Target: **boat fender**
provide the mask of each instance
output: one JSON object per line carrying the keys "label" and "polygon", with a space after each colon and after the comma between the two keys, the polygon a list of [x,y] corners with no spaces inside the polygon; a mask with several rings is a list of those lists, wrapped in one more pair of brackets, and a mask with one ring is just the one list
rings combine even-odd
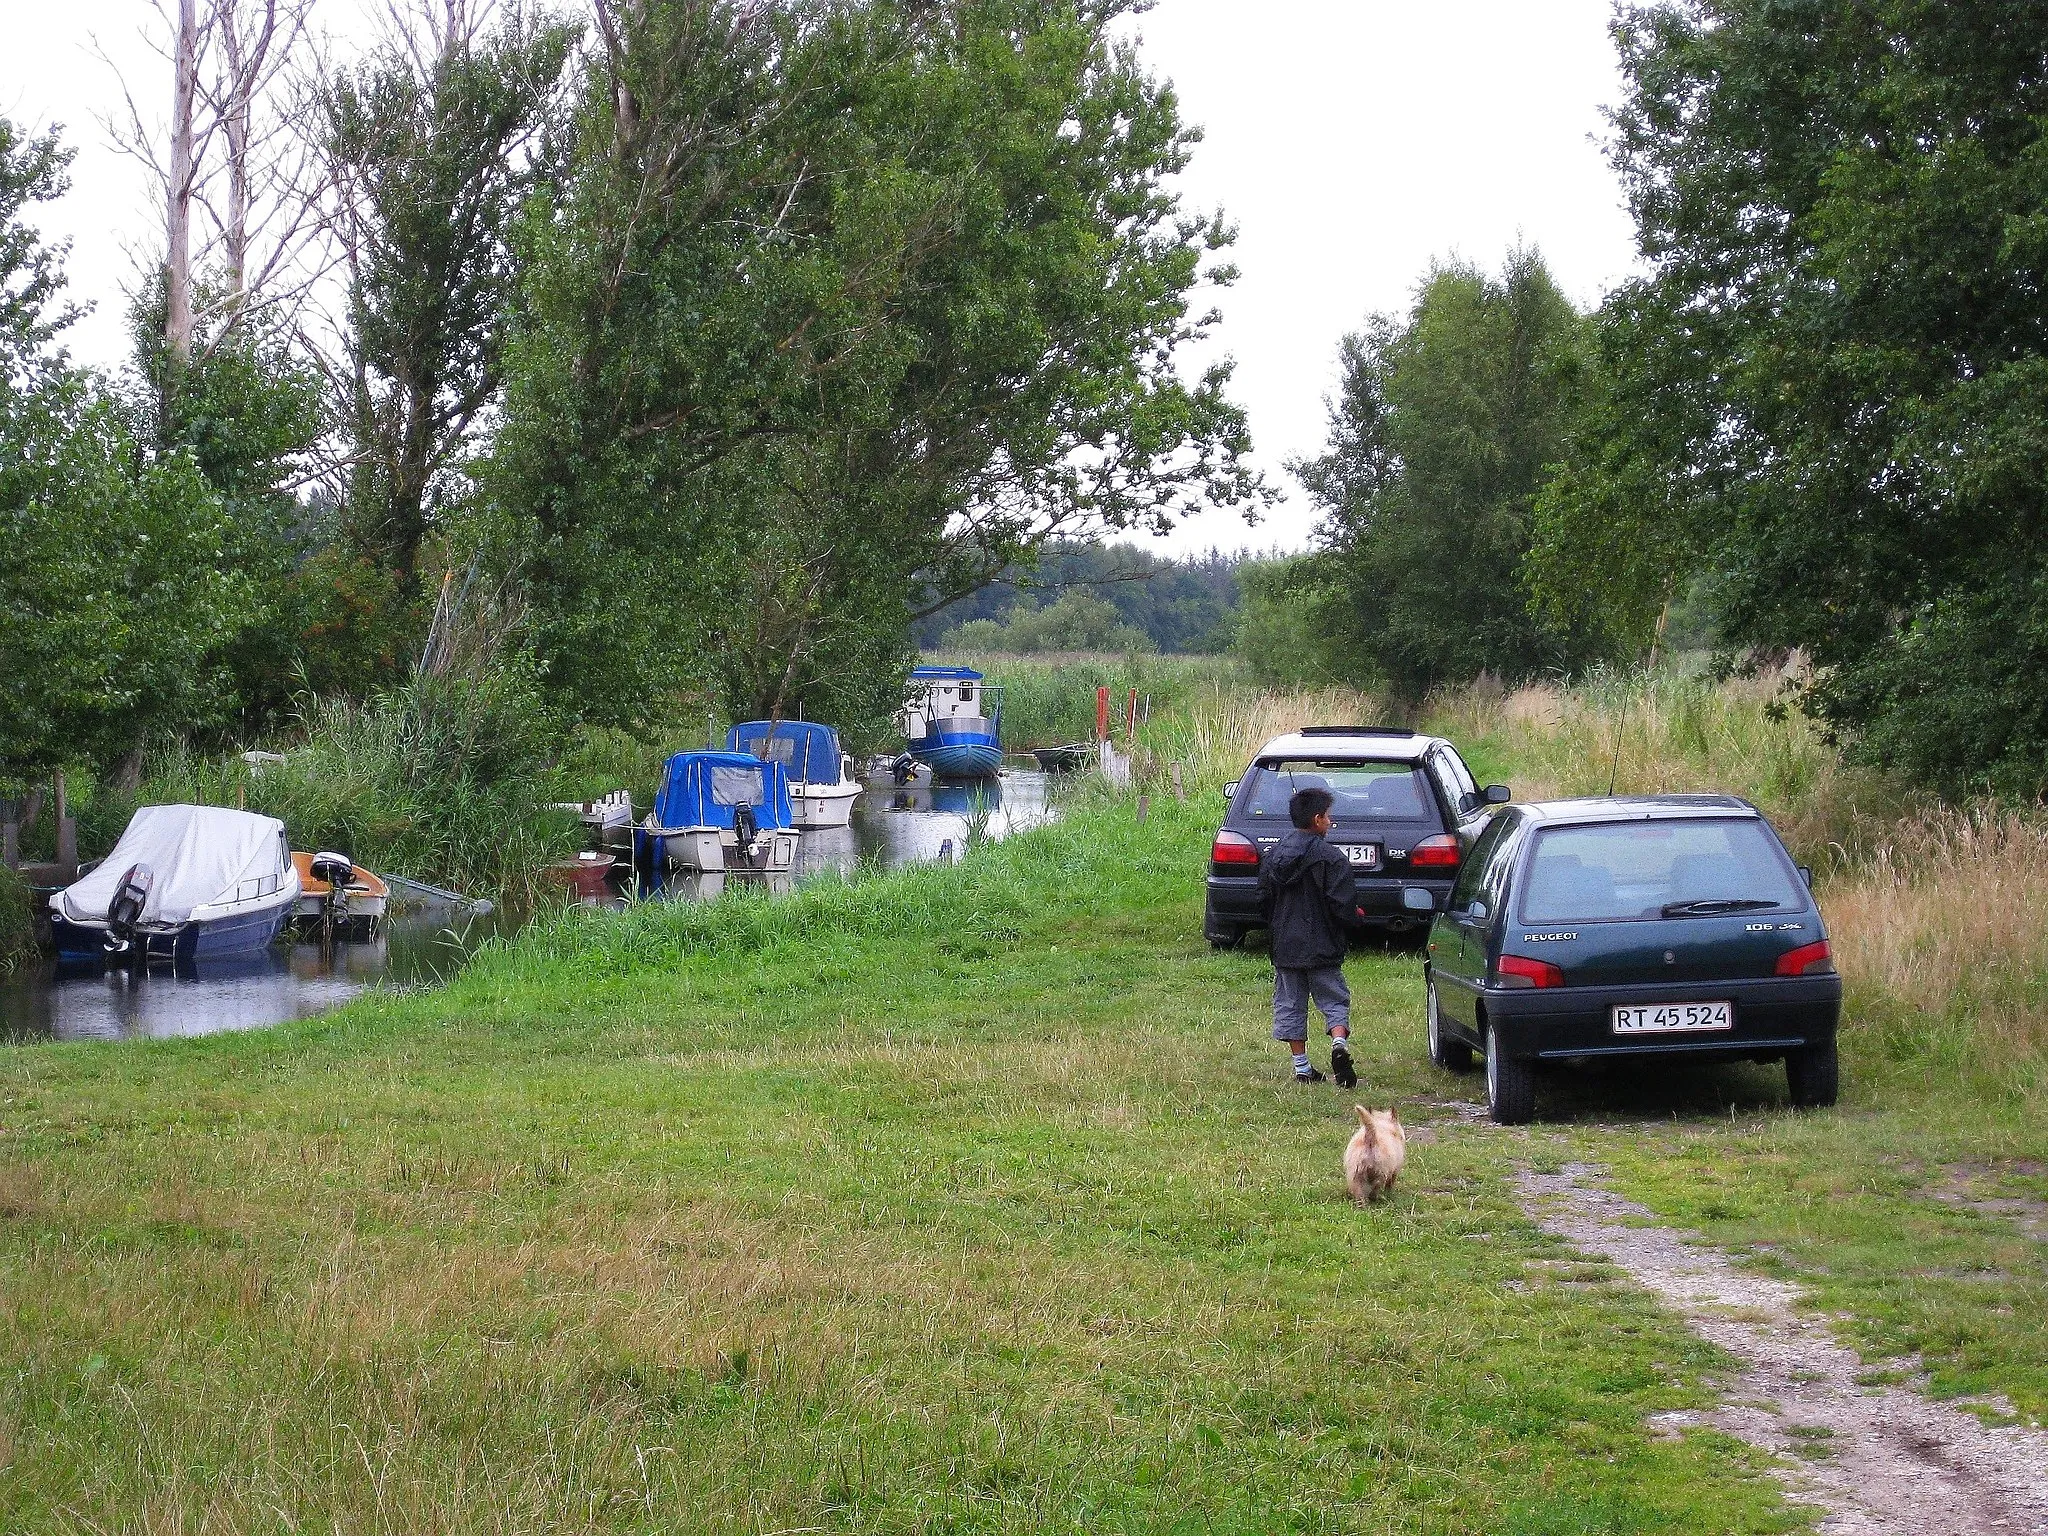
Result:
{"label": "boat fender", "polygon": [[109,953],[124,953],[131,945],[153,884],[153,872],[146,864],[138,863],[124,873],[107,907],[107,933],[103,944]]}

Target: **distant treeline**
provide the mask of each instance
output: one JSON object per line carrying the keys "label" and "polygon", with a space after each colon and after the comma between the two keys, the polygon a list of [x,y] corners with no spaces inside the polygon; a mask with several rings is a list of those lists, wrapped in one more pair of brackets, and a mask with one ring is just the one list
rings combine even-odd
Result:
{"label": "distant treeline", "polygon": [[1216,550],[1185,557],[1162,556],[1127,542],[1061,541],[1048,546],[1031,565],[1014,568],[998,580],[920,622],[915,637],[923,648],[1027,653],[1081,651],[1213,654],[1229,649],[1236,635],[1241,570],[1258,557]]}

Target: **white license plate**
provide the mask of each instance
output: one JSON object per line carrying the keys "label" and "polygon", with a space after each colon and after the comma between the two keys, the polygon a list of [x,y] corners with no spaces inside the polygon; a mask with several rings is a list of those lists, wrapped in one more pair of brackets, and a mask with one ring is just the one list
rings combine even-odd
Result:
{"label": "white license plate", "polygon": [[1343,853],[1351,864],[1368,869],[1379,869],[1382,861],[1382,850],[1379,844],[1343,845]]}
{"label": "white license plate", "polygon": [[1670,1003],[1638,1006],[1617,1006],[1612,1009],[1612,1029],[1618,1034],[1727,1030],[1733,1027],[1733,1005],[1727,1001]]}

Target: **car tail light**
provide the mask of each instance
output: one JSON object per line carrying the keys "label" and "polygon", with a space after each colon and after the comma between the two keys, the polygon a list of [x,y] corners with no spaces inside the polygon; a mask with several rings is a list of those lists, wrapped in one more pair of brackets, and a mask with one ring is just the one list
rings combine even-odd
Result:
{"label": "car tail light", "polygon": [[1541,988],[1562,987],[1565,983],[1563,971],[1553,963],[1512,954],[1502,954],[1499,959],[1496,971],[1499,986],[1511,988]]}
{"label": "car tail light", "polygon": [[1461,849],[1455,836],[1448,834],[1437,834],[1419,842],[1410,850],[1409,861],[1411,868],[1454,868],[1460,863]]}
{"label": "car tail light", "polygon": [[1782,977],[1834,974],[1835,970],[1828,941],[1823,940],[1789,950],[1778,957],[1775,966],[1775,975]]}
{"label": "car tail light", "polygon": [[1255,866],[1260,862],[1258,850],[1251,840],[1241,834],[1224,829],[1218,833],[1212,846],[1211,855],[1213,863],[1224,865]]}

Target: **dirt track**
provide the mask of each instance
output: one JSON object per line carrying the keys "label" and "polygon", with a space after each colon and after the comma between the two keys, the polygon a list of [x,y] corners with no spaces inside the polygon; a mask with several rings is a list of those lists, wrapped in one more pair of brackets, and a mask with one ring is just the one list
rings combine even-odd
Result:
{"label": "dirt track", "polygon": [[1775,1454],[1790,1496],[1825,1510],[1819,1529],[1833,1536],[2037,1536],[2048,1531],[2048,1433],[2022,1426],[1995,1427],[1954,1403],[1934,1402],[1904,1384],[1860,1385],[1874,1374],[1855,1353],[1836,1342],[1825,1318],[1800,1309],[1798,1287],[1738,1267],[1695,1237],[1655,1223],[1651,1212],[1599,1187],[1593,1165],[1568,1163],[1559,1174],[1518,1173],[1518,1191],[1533,1220],[1585,1253],[1603,1256],[1684,1316],[1696,1331],[1742,1363],[1726,1386],[1726,1403],[1708,1412],[1658,1415],[1656,1427],[1673,1435],[1697,1424],[1722,1429]]}

